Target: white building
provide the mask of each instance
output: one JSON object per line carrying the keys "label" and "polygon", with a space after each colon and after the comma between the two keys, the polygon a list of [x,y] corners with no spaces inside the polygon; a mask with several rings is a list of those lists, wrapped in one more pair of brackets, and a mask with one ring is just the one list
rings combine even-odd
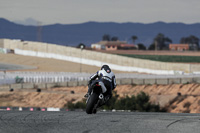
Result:
{"label": "white building", "polygon": [[101,50],[105,50],[105,45],[104,44],[94,43],[96,44],[91,44],[91,48],[94,49]]}

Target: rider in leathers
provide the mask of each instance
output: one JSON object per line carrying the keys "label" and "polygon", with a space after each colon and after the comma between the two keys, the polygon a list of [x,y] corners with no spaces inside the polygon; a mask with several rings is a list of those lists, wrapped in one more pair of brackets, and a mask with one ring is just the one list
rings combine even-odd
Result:
{"label": "rider in leathers", "polygon": [[102,79],[102,81],[104,84],[107,90],[104,94],[105,98],[104,97],[105,101],[105,102],[109,100],[112,96],[112,89],[113,91],[116,87],[116,81],[114,73],[112,72],[108,65],[103,65],[99,71],[90,77],[89,84],[89,86],[87,94],[85,95],[86,99],[91,93],[93,86],[91,86],[92,81],[96,79],[96,78],[101,79]]}

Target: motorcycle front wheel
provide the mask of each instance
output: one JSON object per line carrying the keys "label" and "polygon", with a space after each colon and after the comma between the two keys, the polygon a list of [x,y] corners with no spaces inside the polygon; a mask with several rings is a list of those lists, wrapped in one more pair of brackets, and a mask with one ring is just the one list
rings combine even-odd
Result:
{"label": "motorcycle front wheel", "polygon": [[94,93],[89,97],[86,107],[86,113],[88,114],[92,114],[94,109],[94,107],[98,100],[98,94]]}

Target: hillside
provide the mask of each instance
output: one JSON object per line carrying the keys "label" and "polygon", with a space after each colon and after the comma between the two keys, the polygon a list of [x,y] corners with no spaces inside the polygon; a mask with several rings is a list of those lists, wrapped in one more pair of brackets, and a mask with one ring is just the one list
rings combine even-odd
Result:
{"label": "hillside", "polygon": [[31,41],[38,41],[38,30],[41,30],[41,40],[44,42],[72,46],[76,46],[80,43],[84,43],[88,46],[101,40],[104,34],[108,34],[111,36],[117,36],[121,40],[125,40],[131,42],[131,36],[136,35],[138,38],[135,43],[143,43],[148,46],[152,43],[154,37],[159,33],[163,33],[165,36],[170,38],[174,43],[178,43],[182,37],[186,37],[192,35],[199,36],[200,32],[200,23],[194,24],[173,23],[169,23],[159,22],[146,24],[140,23],[120,23],[108,22],[104,23],[96,22],[90,22],[78,24],[67,24],[63,25],[61,24],[45,25],[40,28],[36,26],[27,26],[16,24],[7,20],[0,18],[0,38],[19,39]]}
{"label": "hillside", "polygon": [[[117,86],[116,90],[120,97],[123,97],[127,95],[132,96],[130,95],[135,95],[140,92],[143,91],[148,94],[150,95],[150,99],[152,103],[154,103],[158,104],[162,107],[166,108],[168,112],[175,113],[200,113],[200,85],[198,84],[184,84],[186,85],[178,84],[173,84],[171,85],[139,85],[135,86],[129,85],[123,85]],[[57,107],[61,108],[69,101],[73,101],[75,102],[80,101],[84,98],[83,97],[87,90],[87,86],[81,86],[77,87],[70,87],[52,88],[47,90],[43,90],[40,93],[33,89],[31,90],[14,90],[14,92],[9,92],[4,90],[0,91],[0,106],[9,106],[32,107]],[[74,91],[74,93],[70,92]]]}

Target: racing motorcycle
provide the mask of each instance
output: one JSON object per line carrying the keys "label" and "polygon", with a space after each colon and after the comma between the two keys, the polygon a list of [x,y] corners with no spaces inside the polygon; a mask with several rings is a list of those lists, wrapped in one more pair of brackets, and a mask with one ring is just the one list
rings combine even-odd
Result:
{"label": "racing motorcycle", "polygon": [[91,94],[88,97],[86,101],[86,113],[89,114],[93,114],[91,113],[95,114],[97,112],[97,108],[98,108],[105,104],[104,94],[107,90],[103,82],[99,79],[97,80],[93,80],[91,84],[87,85],[89,86],[93,87],[92,88]]}

